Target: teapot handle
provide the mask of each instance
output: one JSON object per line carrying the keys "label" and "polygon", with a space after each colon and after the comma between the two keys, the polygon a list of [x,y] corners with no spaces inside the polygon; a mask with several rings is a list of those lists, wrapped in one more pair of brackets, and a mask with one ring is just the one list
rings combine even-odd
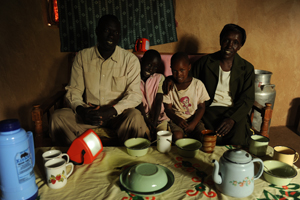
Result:
{"label": "teapot handle", "polygon": [[255,176],[254,175],[254,180],[258,179],[258,177],[259,179],[263,172],[264,165],[262,160],[258,158],[255,158],[251,161],[254,162],[259,162],[260,164],[259,170]]}
{"label": "teapot handle", "polygon": [[35,151],[34,144],[33,133],[31,131],[27,131],[27,135],[29,143],[31,156],[32,160],[33,168],[35,165]]}

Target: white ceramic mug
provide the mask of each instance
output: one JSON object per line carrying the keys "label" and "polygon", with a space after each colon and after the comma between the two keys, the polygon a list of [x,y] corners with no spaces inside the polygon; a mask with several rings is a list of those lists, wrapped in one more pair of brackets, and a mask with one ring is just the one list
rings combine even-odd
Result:
{"label": "white ceramic mug", "polygon": [[68,154],[64,153],[63,153],[59,150],[51,150],[44,152],[42,155],[44,162],[44,163],[49,160],[55,158],[62,158],[64,155],[67,159],[67,161],[65,162],[69,163],[69,158]]}
{"label": "white ceramic mug", "polygon": [[171,150],[172,138],[172,132],[168,131],[158,131],[157,134],[157,150],[162,153],[166,153],[170,151]]}
{"label": "white ceramic mug", "polygon": [[249,149],[250,153],[255,155],[258,156],[265,156],[266,154],[268,145],[270,140],[266,137],[261,135],[252,135],[250,139]]}
{"label": "white ceramic mug", "polygon": [[[73,171],[74,167],[73,163],[66,163],[66,161],[62,158],[54,158],[52,159],[47,161],[44,166],[45,168],[46,176],[46,180],[49,187],[53,189],[58,189],[64,187],[67,183],[67,179],[71,174]],[[66,168],[68,167],[66,166],[71,166],[71,170],[67,174]]]}
{"label": "white ceramic mug", "polygon": [[293,166],[293,162],[294,163],[298,160],[299,156],[299,154],[293,149],[289,147],[285,146],[275,146],[274,149],[273,159],[278,160],[286,163],[292,166]]}

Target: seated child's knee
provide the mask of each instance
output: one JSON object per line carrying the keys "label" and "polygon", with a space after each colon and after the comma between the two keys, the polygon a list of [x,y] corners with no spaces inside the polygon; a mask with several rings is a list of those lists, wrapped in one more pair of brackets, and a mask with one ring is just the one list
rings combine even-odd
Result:
{"label": "seated child's knee", "polygon": [[179,131],[175,131],[174,133],[173,131],[173,140],[175,141],[179,139],[183,138],[184,134],[184,133]]}

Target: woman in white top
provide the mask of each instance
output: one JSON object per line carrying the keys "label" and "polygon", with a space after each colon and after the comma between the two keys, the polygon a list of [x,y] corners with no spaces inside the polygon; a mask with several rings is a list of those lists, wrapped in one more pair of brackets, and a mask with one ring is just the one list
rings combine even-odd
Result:
{"label": "woman in white top", "polygon": [[220,34],[220,42],[221,50],[217,52],[202,57],[196,62],[195,62],[191,71],[192,75],[203,82],[208,92],[211,99],[206,102],[206,109],[202,119],[207,129],[215,130],[218,136],[217,144],[222,145],[228,144],[239,145],[247,145],[247,141],[251,133],[250,126],[249,112],[255,100],[254,83],[255,74],[253,65],[239,56],[236,52],[244,45],[246,38],[246,33],[244,29],[237,25],[233,24],[226,24]]}

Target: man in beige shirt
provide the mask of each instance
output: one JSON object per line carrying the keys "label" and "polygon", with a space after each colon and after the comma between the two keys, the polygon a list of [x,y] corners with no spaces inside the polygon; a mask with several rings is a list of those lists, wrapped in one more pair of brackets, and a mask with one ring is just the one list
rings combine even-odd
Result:
{"label": "man in beige shirt", "polygon": [[144,137],[148,129],[140,112],[134,108],[142,102],[142,94],[140,88],[140,64],[138,58],[133,54],[117,46],[120,35],[120,22],[114,15],[105,15],[99,20],[96,32],[98,43],[96,46],[79,51],[75,58],[72,68],[70,83],[66,88],[66,98],[69,103],[71,108],[64,108],[56,111],[53,115],[50,129],[52,140],[60,143],[71,144],[75,138],[90,128],[106,127],[116,130],[120,144],[122,144],[126,139],[134,137]]}

